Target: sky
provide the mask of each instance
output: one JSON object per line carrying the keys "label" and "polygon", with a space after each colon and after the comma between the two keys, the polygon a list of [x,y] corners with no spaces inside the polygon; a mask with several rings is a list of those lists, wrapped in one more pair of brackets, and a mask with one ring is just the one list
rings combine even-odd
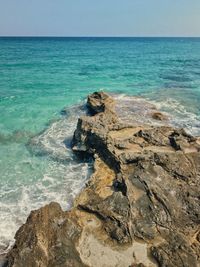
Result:
{"label": "sky", "polygon": [[200,36],[200,0],[0,0],[0,36]]}

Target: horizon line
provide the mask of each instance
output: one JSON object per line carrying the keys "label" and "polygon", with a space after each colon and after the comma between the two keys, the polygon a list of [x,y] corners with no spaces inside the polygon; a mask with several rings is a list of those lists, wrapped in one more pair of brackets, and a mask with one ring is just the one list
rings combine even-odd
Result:
{"label": "horizon line", "polygon": [[107,36],[88,36],[90,35],[82,36],[70,36],[48,35],[13,35],[0,35],[0,38],[200,38],[200,36],[177,36],[153,36],[155,35],[149,36],[151,35],[143,36],[130,36],[126,35],[122,36],[111,36],[113,35]]}

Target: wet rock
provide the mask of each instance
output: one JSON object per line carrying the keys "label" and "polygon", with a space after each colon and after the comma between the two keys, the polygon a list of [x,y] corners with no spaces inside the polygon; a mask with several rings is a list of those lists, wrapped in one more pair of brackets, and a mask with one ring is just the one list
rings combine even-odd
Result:
{"label": "wet rock", "polygon": [[6,255],[0,255],[0,267],[6,267],[8,264],[7,260]]}
{"label": "wet rock", "polygon": [[115,103],[114,99],[107,94],[103,92],[96,92],[88,96],[87,106],[91,111],[94,114],[98,113],[103,112],[107,109],[113,110],[115,105]]}
{"label": "wet rock", "polygon": [[53,203],[36,211],[32,212],[27,221],[17,232],[15,245],[7,255],[9,266],[51,267],[62,266],[96,266],[100,267],[157,266],[189,266],[198,267],[200,262],[200,207],[199,203],[200,197],[199,189],[200,183],[200,149],[199,138],[194,138],[181,129],[175,129],[166,125],[158,126],[136,124],[128,124],[120,119],[115,112],[115,101],[108,95],[102,92],[93,94],[88,97],[88,105],[91,115],[79,118],[72,142],[72,148],[75,153],[94,155],[94,171],[84,190],[78,195],[71,210],[67,212],[62,211],[58,204]]}
{"label": "wet rock", "polygon": [[156,111],[158,112],[154,112],[151,114],[153,119],[160,121],[164,121],[168,120],[168,117],[163,113]]}

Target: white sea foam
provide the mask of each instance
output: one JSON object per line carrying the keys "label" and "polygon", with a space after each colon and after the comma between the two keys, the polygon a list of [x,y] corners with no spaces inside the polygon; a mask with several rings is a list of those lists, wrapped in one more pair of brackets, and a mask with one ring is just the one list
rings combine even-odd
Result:
{"label": "white sea foam", "polygon": [[117,112],[119,116],[123,121],[135,123],[144,123],[156,125],[162,125],[168,123],[166,122],[157,121],[152,118],[151,113],[156,111],[156,109],[161,111],[166,114],[169,119],[168,124],[172,126],[177,127],[183,128],[189,133],[196,136],[200,134],[200,116],[194,113],[195,112],[188,111],[187,107],[182,104],[178,101],[174,99],[170,98],[164,100],[155,100],[157,101],[151,99],[138,97],[128,96],[124,94],[114,95],[117,102]]}
{"label": "white sea foam", "polygon": [[70,143],[78,120],[78,117],[85,114],[85,109],[83,105],[79,105],[81,106],[74,106],[65,110],[66,116],[63,116],[63,118],[59,120],[54,122],[42,133],[38,135],[31,140],[30,144],[33,150],[34,149],[39,153],[45,153],[55,158],[55,159],[62,160],[72,159],[72,155],[70,147]]}
{"label": "white sea foam", "polygon": [[[69,144],[76,126],[78,117],[86,113],[82,107],[77,106],[67,110],[67,114],[57,121],[52,123],[45,131],[32,139],[28,147],[32,152],[36,152],[25,158],[19,163],[14,166],[16,176],[13,180],[3,184],[0,190],[0,212],[1,216],[0,227],[0,253],[5,253],[12,245],[14,241],[14,235],[17,230],[25,221],[31,210],[37,209],[53,201],[59,202],[64,210],[69,209],[75,196],[79,193],[91,173],[92,163],[88,162],[79,162],[74,156],[69,146]],[[39,150],[40,152],[38,157]]]}
{"label": "white sea foam", "polygon": [[68,164],[61,163],[56,161],[50,161],[42,178],[36,181],[36,183],[32,182],[25,186],[23,184],[19,184],[15,189],[8,190],[1,188],[0,209],[1,216],[0,227],[0,252],[5,252],[5,249],[9,249],[13,242],[14,235],[17,229],[25,222],[26,218],[30,211],[38,208],[52,201],[58,202],[62,207],[65,210],[69,209],[74,198],[78,194],[88,178],[91,170],[91,163],[78,163],[73,161]]}
{"label": "white sea foam", "polygon": [[168,113],[170,117],[170,121],[173,126],[178,127],[184,128],[185,130],[191,134],[196,136],[200,135],[200,115],[194,113],[190,111],[188,111],[188,108],[176,100],[171,98],[168,98],[163,101],[154,101],[150,100],[158,109],[162,111],[163,110]]}
{"label": "white sea foam", "polygon": [[152,118],[151,113],[155,112],[156,110],[156,106],[152,103],[143,98],[132,96],[128,96],[124,94],[119,94],[121,95],[114,95],[114,97],[117,103],[116,106],[116,111],[119,117],[123,122],[141,124],[146,124],[161,125],[164,123],[163,122],[155,120]]}

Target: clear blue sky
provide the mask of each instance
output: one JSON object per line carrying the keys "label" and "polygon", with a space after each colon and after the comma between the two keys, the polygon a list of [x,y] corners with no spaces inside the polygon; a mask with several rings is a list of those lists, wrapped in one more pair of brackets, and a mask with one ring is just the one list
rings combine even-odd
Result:
{"label": "clear blue sky", "polygon": [[200,0],[0,0],[0,36],[12,35],[31,36],[200,36]]}

